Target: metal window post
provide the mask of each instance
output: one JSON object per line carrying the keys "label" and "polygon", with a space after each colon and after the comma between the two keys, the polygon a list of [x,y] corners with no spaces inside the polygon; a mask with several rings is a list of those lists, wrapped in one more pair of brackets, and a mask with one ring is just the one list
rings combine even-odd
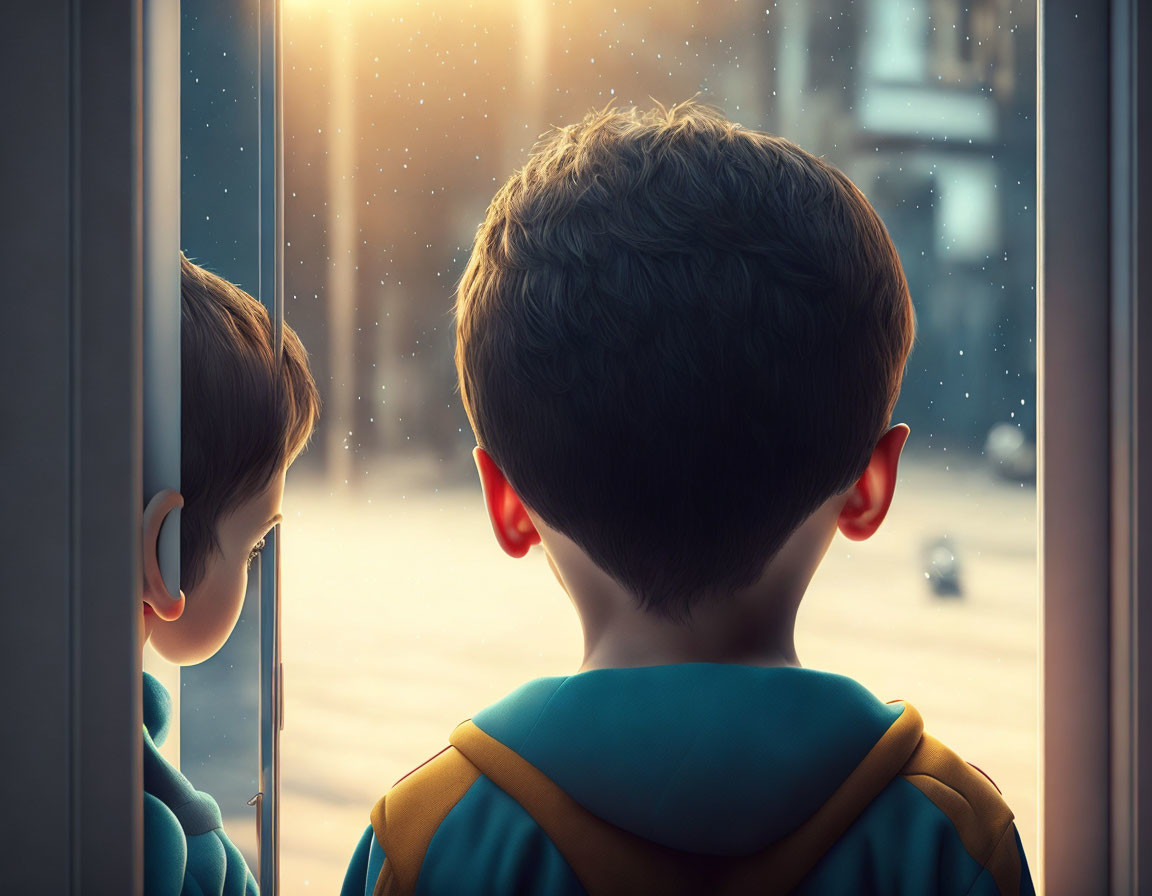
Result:
{"label": "metal window post", "polygon": [[[283,329],[283,180],[281,18],[279,0],[260,0],[259,43],[259,234],[260,262],[259,297],[268,309],[273,323],[275,357],[282,363]],[[263,896],[276,896],[279,883],[279,737],[282,724],[283,705],[280,624],[280,535],[278,525],[267,537],[260,564],[260,762],[260,883]]]}

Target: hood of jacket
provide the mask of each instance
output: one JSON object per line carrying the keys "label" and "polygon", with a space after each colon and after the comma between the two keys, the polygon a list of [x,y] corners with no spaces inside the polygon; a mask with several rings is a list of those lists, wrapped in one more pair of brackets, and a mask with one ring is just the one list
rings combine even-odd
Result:
{"label": "hood of jacket", "polygon": [[765,848],[790,833],[820,808],[860,763],[904,711],[903,703],[884,704],[857,682],[841,675],[800,668],[695,663],[674,665],[600,670],[532,681],[474,716],[472,723],[534,765],[586,809],[606,821],[656,843],[679,850],[720,855],[744,855]]}

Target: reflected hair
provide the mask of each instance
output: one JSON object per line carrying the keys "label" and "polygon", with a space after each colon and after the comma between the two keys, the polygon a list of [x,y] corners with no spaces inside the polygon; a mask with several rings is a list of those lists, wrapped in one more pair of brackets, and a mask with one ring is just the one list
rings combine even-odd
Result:
{"label": "reflected hair", "polygon": [[181,489],[185,502],[181,515],[181,589],[189,593],[203,578],[209,557],[220,548],[216,533],[219,521],[244,502],[258,496],[305,448],[318,422],[320,400],[303,345],[288,324],[283,325],[283,348],[278,364],[273,345],[273,332],[268,312],[261,303],[235,285],[181,256]]}
{"label": "reflected hair", "polygon": [[462,399],[477,438],[523,501],[635,596],[639,606],[669,618],[685,619],[699,601],[721,598],[755,582],[794,530],[824,501],[854,485],[890,421],[915,331],[912,304],[897,253],[877,212],[843,173],[783,138],[743,129],[713,109],[692,101],[648,111],[610,108],[543,135],[524,167],[497,192],[478,231],[456,299],[456,361]]}

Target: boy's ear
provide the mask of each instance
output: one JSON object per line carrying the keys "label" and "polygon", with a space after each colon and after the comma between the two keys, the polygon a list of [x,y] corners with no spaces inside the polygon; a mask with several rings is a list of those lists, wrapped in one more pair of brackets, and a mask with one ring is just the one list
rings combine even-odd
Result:
{"label": "boy's ear", "polygon": [[174,490],[166,489],[155,494],[144,511],[142,522],[143,601],[159,619],[167,622],[174,621],[182,615],[185,604],[184,594],[181,590],[178,597],[171,596],[163,580],[158,562],[158,545],[160,530],[165,519],[172,510],[185,504],[182,495]]}
{"label": "boy's ear", "polygon": [[491,457],[478,445],[473,453],[481,481],[487,510],[497,540],[501,548],[510,556],[517,558],[525,556],[531,546],[540,543],[540,536],[523,504]]}
{"label": "boy's ear", "polygon": [[891,503],[896,483],[899,457],[910,431],[906,424],[898,424],[887,431],[874,448],[869,464],[860,478],[852,487],[838,518],[838,527],[844,536],[855,541],[862,541],[874,534],[884,520]]}

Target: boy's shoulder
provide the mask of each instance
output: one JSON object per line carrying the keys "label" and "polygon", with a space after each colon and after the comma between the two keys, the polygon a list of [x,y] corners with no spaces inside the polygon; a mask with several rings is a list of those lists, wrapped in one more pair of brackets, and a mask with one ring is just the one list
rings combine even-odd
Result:
{"label": "boy's shoulder", "polygon": [[195,789],[185,776],[162,756],[158,749],[168,733],[172,708],[170,695],[159,681],[145,672],[143,676],[143,775],[144,891],[147,896],[164,896],[190,892],[218,893],[224,896],[257,896],[258,886],[242,855],[224,831],[219,806],[209,794]]}
{"label": "boy's shoulder", "polygon": [[951,822],[968,852],[993,870],[993,876],[1000,876],[1005,859],[1000,848],[1011,835],[1014,816],[995,783],[982,770],[967,762],[932,735],[923,733],[912,755],[900,771],[900,777],[917,788]]}
{"label": "boy's shoulder", "polygon": [[419,876],[421,892],[457,891],[450,881],[458,868],[519,869],[534,880],[527,892],[615,892],[657,881],[666,892],[715,891],[719,880],[736,893],[769,879],[813,893],[834,891],[840,881],[857,893],[863,868],[874,877],[875,893],[916,880],[915,891],[966,893],[984,878],[993,892],[1030,892],[1010,810],[990,780],[934,738],[924,734],[919,714],[907,703],[884,704],[851,679],[810,670],[691,664],[590,673],[529,683],[457,728],[447,748],[399,782],[372,811],[376,857],[389,856],[384,866],[396,893],[413,892]]}

